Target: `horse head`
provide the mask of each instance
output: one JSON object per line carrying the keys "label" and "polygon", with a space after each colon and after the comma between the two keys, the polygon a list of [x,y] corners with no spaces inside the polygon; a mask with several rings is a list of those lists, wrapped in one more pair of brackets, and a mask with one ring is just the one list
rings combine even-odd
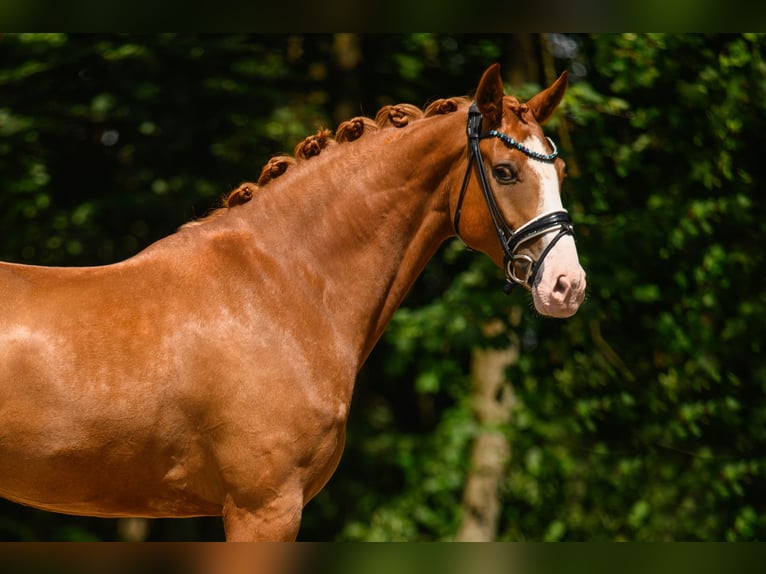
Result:
{"label": "horse head", "polygon": [[498,64],[486,69],[478,86],[474,101],[467,112],[468,162],[462,187],[454,189],[450,198],[455,232],[469,246],[486,254],[506,272],[507,289],[520,285],[531,291],[536,310],[545,316],[568,317],[575,313],[584,297],[586,285],[585,273],[579,263],[571,220],[562,205],[560,192],[565,173],[565,164],[552,141],[544,135],[541,125],[549,119],[563,98],[567,85],[566,71],[551,85],[524,103],[511,96],[505,96]]}

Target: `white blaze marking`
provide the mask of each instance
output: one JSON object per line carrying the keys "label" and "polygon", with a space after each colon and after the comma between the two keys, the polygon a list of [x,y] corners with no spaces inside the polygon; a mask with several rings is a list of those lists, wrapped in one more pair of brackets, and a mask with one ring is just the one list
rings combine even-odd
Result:
{"label": "white blaze marking", "polygon": [[[541,190],[537,214],[541,215],[556,211],[563,210],[559,188],[559,182],[556,169],[553,163],[545,162],[532,158],[528,158],[528,162],[529,166],[539,179]],[[522,145],[536,152],[543,154],[547,154],[551,152],[539,137],[534,136],[530,136],[522,142]]]}
{"label": "white blaze marking", "polygon": [[[542,277],[537,280],[538,285],[546,292],[553,288],[560,274],[567,273],[581,273],[573,236],[568,235],[561,238],[542,263]],[[540,188],[537,217],[553,212],[564,210],[560,194],[560,185],[556,169],[553,163],[540,161],[529,157],[528,164],[533,173],[539,178]],[[530,136],[522,143],[528,148],[539,153],[546,154],[551,152],[539,137]],[[543,250],[556,237],[557,233],[550,232],[541,237]]]}

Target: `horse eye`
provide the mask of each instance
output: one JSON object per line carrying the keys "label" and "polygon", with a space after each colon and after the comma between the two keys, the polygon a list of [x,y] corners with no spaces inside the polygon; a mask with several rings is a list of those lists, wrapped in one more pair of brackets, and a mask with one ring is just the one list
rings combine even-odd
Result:
{"label": "horse eye", "polygon": [[505,164],[500,164],[493,167],[493,174],[496,180],[503,184],[507,184],[514,183],[518,181],[518,175],[512,166]]}

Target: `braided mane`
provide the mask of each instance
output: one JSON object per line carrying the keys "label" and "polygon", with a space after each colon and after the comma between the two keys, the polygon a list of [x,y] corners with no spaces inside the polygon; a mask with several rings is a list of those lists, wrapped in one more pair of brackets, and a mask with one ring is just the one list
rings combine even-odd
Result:
{"label": "braided mane", "polygon": [[228,193],[221,201],[221,206],[214,209],[205,216],[182,225],[180,229],[184,229],[198,226],[222,215],[228,210],[248,202],[264,187],[273,180],[283,175],[295,164],[307,161],[317,156],[325,149],[341,144],[356,141],[365,134],[384,129],[396,128],[401,129],[424,118],[456,112],[461,103],[468,102],[469,98],[447,98],[436,100],[429,104],[424,111],[414,105],[405,103],[383,106],[377,113],[374,120],[364,116],[358,116],[343,122],[338,126],[334,138],[331,130],[322,127],[315,133],[308,136],[296,145],[293,151],[293,156],[282,154],[272,157],[264,166],[256,183],[244,182]]}

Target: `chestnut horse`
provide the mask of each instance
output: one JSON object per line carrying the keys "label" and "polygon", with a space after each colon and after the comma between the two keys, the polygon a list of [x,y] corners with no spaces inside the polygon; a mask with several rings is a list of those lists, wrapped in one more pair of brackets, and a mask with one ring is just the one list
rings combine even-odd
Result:
{"label": "chestnut horse", "polygon": [[222,515],[227,540],[294,540],[305,504],[325,485],[339,462],[356,374],[414,281],[442,242],[455,235],[505,269],[509,285],[519,284],[530,291],[538,313],[563,318],[576,312],[585,292],[585,275],[578,261],[571,224],[559,198],[564,165],[540,127],[552,114],[566,92],[566,74],[525,103],[505,94],[497,64],[483,74],[472,102],[464,97],[436,101],[424,113],[405,105],[385,107],[375,121],[359,118],[340,126],[334,140],[325,132],[306,140],[294,157],[268,165],[258,184],[243,185],[214,215],[185,226],[126,261],[100,267],[60,268],[0,263],[0,497],[54,512],[105,517],[182,517]]}

